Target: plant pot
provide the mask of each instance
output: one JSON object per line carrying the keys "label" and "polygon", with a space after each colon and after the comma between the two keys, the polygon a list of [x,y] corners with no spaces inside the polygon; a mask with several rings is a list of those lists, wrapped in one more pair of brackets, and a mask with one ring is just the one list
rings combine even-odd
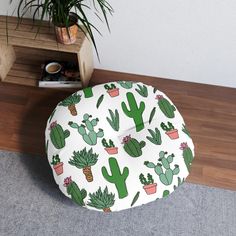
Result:
{"label": "plant pot", "polygon": [[170,139],[175,140],[173,139],[178,139],[179,137],[178,130],[176,129],[173,130],[165,132],[169,137]]}
{"label": "plant pot", "polygon": [[111,89],[106,92],[112,97],[115,97],[119,95],[119,88],[113,88],[115,89]]}
{"label": "plant pot", "polygon": [[155,183],[153,184],[151,184],[143,186],[144,189],[147,194],[148,195],[156,193],[157,184]]}
{"label": "plant pot", "polygon": [[57,175],[61,175],[63,172],[63,162],[62,162],[58,163],[58,164],[53,166],[54,169]]}
{"label": "plant pot", "polygon": [[[60,43],[68,45],[71,44],[75,43],[77,38],[78,32],[78,26],[75,24],[74,24],[69,27],[68,26],[68,31],[66,27],[63,27],[55,26],[55,30],[57,41]],[[68,33],[69,31],[69,35]]]}
{"label": "plant pot", "polygon": [[117,154],[118,152],[118,147],[111,147],[109,148],[105,148],[106,152],[109,154],[114,155],[112,154]]}

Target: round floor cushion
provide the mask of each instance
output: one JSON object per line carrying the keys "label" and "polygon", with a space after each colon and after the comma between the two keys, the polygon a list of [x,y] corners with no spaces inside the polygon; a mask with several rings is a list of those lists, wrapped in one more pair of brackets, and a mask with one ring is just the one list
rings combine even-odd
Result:
{"label": "round floor cushion", "polygon": [[194,157],[193,144],[182,117],[173,103],[164,93],[149,85],[127,81],[120,81],[95,86],[76,92],[58,104],[48,120],[46,131],[46,145],[49,162],[52,168],[55,180],[61,191],[79,205],[92,209],[106,212],[122,210],[144,204],[166,196],[175,190],[187,177]]}

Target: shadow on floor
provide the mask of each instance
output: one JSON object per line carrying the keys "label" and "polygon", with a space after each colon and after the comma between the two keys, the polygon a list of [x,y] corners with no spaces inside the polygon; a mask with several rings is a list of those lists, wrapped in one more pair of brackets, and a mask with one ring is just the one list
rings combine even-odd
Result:
{"label": "shadow on floor", "polygon": [[42,191],[64,203],[71,205],[71,201],[63,196],[57,185],[54,180],[51,167],[49,165],[45,150],[45,141],[44,134],[47,121],[48,118],[58,103],[60,101],[67,97],[69,93],[56,90],[44,96],[40,95],[36,96],[32,96],[32,100],[29,103],[24,116],[21,121],[21,127],[19,136],[23,138],[20,141],[20,152],[23,153],[21,160],[26,167],[28,171],[35,183]]}

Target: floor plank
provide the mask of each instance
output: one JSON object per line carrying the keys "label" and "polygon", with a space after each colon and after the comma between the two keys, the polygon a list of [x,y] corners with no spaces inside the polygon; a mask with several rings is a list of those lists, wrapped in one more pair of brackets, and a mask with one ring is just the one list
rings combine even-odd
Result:
{"label": "floor plank", "polygon": [[[183,116],[192,136],[195,145],[196,157],[193,164],[191,173],[187,180],[189,182],[236,190],[236,89],[217,86],[199,84],[158,78],[100,70],[95,70],[91,81],[91,85],[99,84],[109,81],[126,80],[141,81],[156,87],[166,93],[173,101]],[[17,85],[4,83],[0,83],[0,149],[28,153],[39,154],[45,157],[44,148],[44,130],[47,119],[58,102],[73,92],[73,90],[65,90],[38,88]]]}

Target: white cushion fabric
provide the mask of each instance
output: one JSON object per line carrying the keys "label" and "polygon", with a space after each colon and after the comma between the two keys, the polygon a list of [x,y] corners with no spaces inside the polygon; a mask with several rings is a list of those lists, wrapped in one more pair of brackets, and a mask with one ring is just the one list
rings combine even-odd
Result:
{"label": "white cushion fabric", "polygon": [[162,92],[146,84],[124,81],[120,81],[95,86],[77,92],[59,103],[48,120],[46,131],[46,145],[49,162],[53,170],[54,178],[61,191],[79,205],[92,209],[106,212],[122,210],[144,204],[166,196],[173,192],[188,176],[190,168],[194,155],[194,145],[181,115],[170,99]]}

